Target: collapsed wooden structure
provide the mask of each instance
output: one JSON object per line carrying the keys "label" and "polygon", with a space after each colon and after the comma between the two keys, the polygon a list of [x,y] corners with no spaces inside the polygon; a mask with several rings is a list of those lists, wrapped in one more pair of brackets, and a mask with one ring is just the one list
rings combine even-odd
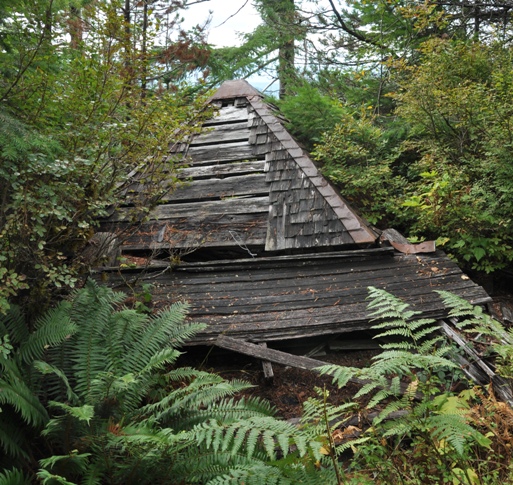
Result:
{"label": "collapsed wooden structure", "polygon": [[[206,323],[208,327],[189,343],[194,345],[215,343],[220,335],[255,343],[260,343],[322,335],[327,337],[371,328],[370,317],[366,308],[367,288],[371,286],[382,288],[403,299],[424,316],[443,318],[447,312],[434,290],[448,290],[475,304],[487,304],[491,298],[441,252],[428,247],[417,254],[411,245],[392,243],[404,252],[397,251],[382,234],[360,217],[322,175],[311,159],[286,130],[283,121],[246,81],[232,81],[223,84],[209,101],[215,108],[215,115],[201,127],[201,131],[185,143],[174,145],[169,157],[182,158],[186,166],[176,174],[181,182],[175,190],[164,195],[145,220],[128,232],[134,208],[127,192],[127,204],[102,223],[102,231],[114,236],[129,234],[120,240],[119,253],[122,263],[99,269],[111,285],[124,287],[151,282],[154,306],[159,308],[179,299],[190,303],[190,319]],[[129,189],[136,193],[140,185],[136,180]]]}

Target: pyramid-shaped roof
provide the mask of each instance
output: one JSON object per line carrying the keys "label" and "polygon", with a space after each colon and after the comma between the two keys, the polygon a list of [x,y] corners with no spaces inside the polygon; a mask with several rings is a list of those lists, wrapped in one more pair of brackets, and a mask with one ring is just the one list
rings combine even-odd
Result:
{"label": "pyramid-shaped roof", "polygon": [[[368,286],[382,288],[403,299],[424,317],[442,318],[448,312],[434,290],[450,291],[475,304],[489,303],[490,297],[441,252],[431,249],[424,254],[401,254],[392,247],[375,243],[377,235],[324,178],[305,151],[294,141],[279,117],[256,90],[244,81],[231,81],[223,84],[209,101],[216,109],[213,117],[204,123],[199,133],[186,143],[174,146],[169,156],[185,162],[186,166],[169,177],[182,180],[177,188],[163,196],[149,214],[133,203],[143,182],[142,173],[127,195],[127,203],[102,224],[108,242],[117,234],[129,263],[118,266],[114,263],[100,269],[102,279],[117,287],[153,284],[152,301],[155,308],[167,306],[170,301],[186,300],[190,303],[190,319],[208,324],[206,329],[191,340],[190,344],[212,344],[221,334],[253,342],[265,342],[325,335],[333,335],[370,329],[373,316],[367,308]],[[153,256],[161,250],[174,256],[160,260]],[[141,221],[134,226],[133,219]]]}
{"label": "pyramid-shaped roof", "polygon": [[[177,175],[184,182],[175,190],[164,196],[147,221],[123,243],[125,251],[149,249],[184,248],[251,248],[259,253],[289,249],[308,249],[322,247],[365,247],[375,243],[377,235],[372,229],[349,205],[321,174],[308,154],[292,137],[275,111],[263,100],[263,96],[244,80],[225,82],[209,100],[216,109],[214,117],[203,124],[201,131],[185,144],[179,145],[171,156],[183,156],[187,164]],[[131,208],[125,207],[112,216],[110,229],[128,220]]]}

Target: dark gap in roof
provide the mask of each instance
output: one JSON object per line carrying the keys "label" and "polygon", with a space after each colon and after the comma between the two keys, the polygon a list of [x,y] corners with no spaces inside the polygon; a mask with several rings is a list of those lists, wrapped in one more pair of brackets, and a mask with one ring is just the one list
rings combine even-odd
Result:
{"label": "dark gap in roof", "polygon": [[[250,158],[232,159],[214,159],[195,161],[190,164],[189,168],[195,167],[210,166],[222,165],[237,164],[248,162],[252,162],[265,161],[265,154],[259,156]],[[188,168],[187,166],[183,168]]]}
{"label": "dark gap in roof", "polygon": [[233,196],[228,195],[224,196],[205,197],[187,198],[182,198],[178,200],[167,200],[158,205],[179,205],[183,204],[204,202],[225,200],[230,199],[246,199],[257,198],[265,196],[268,196],[269,192],[268,190],[260,192],[255,192],[249,195]]}
{"label": "dark gap in roof", "polygon": [[252,169],[254,170],[241,171],[234,174],[218,174],[202,175],[192,176],[190,175],[185,178],[181,179],[184,183],[188,182],[192,183],[196,181],[207,180],[214,180],[214,181],[231,178],[232,177],[242,177],[250,175],[261,175],[265,174],[265,170],[256,170]]}
{"label": "dark gap in roof", "polygon": [[232,120],[218,120],[214,119],[206,121],[203,123],[203,127],[207,127],[225,125],[231,125],[243,122],[247,122],[249,118],[247,115],[244,119],[244,117]]}
{"label": "dark gap in roof", "polygon": [[221,247],[217,248],[213,247],[192,249],[179,249],[171,250],[167,249],[149,250],[122,250],[122,257],[150,258],[162,261],[169,259],[177,259],[183,262],[208,262],[213,260],[233,260],[252,257],[249,253],[257,255],[265,252],[263,246],[250,246],[246,248],[236,247],[225,248]]}
{"label": "dark gap in roof", "polygon": [[196,143],[192,142],[189,147],[203,147],[207,146],[226,145],[234,143],[247,142],[249,141],[249,133],[248,136],[241,137],[239,138],[235,138],[227,140],[211,141],[200,143]]}

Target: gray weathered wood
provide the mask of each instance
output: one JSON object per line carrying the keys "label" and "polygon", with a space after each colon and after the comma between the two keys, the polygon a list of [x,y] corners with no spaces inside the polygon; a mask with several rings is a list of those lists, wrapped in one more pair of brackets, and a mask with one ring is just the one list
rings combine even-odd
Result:
{"label": "gray weathered wood", "polygon": [[228,175],[233,176],[254,173],[264,173],[265,161],[261,160],[256,161],[254,160],[248,161],[225,163],[223,164],[217,163],[205,165],[197,165],[182,169],[178,174],[179,178],[186,179],[190,178],[194,179],[224,176]]}
{"label": "gray weathered wood", "polygon": [[190,145],[193,146],[231,141],[249,140],[249,129],[246,120],[238,123],[233,123],[209,127],[203,131],[193,139]]}
{"label": "gray weathered wood", "polygon": [[[471,359],[471,364],[467,369],[473,366],[477,367],[478,373],[469,369],[469,375],[481,385],[486,385],[491,382],[495,393],[500,399],[506,402],[513,407],[513,393],[510,383],[496,374],[481,358],[471,347],[467,340],[455,330],[443,321],[439,322],[442,331],[462,349]],[[486,380],[481,379],[477,380],[481,373],[485,376]]]}
{"label": "gray weathered wood", "polygon": [[[262,360],[262,365],[264,376],[265,378],[269,380],[273,378],[274,377],[274,373],[273,369],[272,364],[269,360]],[[267,344],[264,342],[257,344],[263,348],[267,348]]]}
{"label": "gray weathered wood", "polygon": [[233,143],[228,143],[216,145],[201,146],[195,147],[190,147],[187,154],[195,160],[200,161],[210,160],[215,161],[222,161],[251,159],[255,157],[252,146],[245,142],[237,142]]}
{"label": "gray weathered wood", "polygon": [[[164,204],[157,206],[151,214],[152,219],[164,220],[182,218],[187,218],[190,220],[204,220],[208,218],[229,214],[239,214],[262,213],[268,214],[268,197],[264,196],[259,197],[243,198],[228,198],[223,200],[194,202],[175,204]],[[109,222],[115,222],[129,220],[133,213],[133,208],[121,208],[111,217]]]}
{"label": "gray weathered wood", "polygon": [[161,202],[174,202],[192,200],[198,201],[203,199],[226,198],[238,196],[266,196],[268,193],[268,188],[266,183],[264,174],[246,174],[248,175],[234,176],[220,179],[212,178],[201,180],[197,180],[191,185],[185,185],[180,187],[166,196],[162,197]]}
{"label": "gray weathered wood", "polygon": [[248,121],[248,111],[246,107],[237,107],[232,105],[223,107],[217,112],[213,119],[210,120],[205,123],[206,126],[212,126],[218,124],[222,124],[237,121]]}
{"label": "gray weathered wood", "polygon": [[[261,346],[223,335],[219,335],[215,343],[216,346],[254,357],[267,360],[274,363],[297,368],[314,371],[318,368],[328,364],[325,362],[307,357],[299,356]],[[360,385],[365,385],[368,381],[353,377],[349,379],[349,382]],[[400,385],[402,392],[406,391],[408,387],[407,383]]]}

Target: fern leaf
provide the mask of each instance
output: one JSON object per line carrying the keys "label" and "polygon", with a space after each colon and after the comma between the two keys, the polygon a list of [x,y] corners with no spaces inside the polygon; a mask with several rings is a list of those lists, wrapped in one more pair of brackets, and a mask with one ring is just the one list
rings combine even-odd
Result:
{"label": "fern leaf", "polygon": [[0,485],[30,485],[31,481],[29,477],[25,475],[23,471],[19,469],[14,468],[9,470],[0,470]]}
{"label": "fern leaf", "polygon": [[9,335],[12,344],[19,345],[27,340],[29,336],[29,330],[26,324],[25,319],[20,307],[12,304],[6,314],[0,313],[0,336]]}
{"label": "fern leaf", "polygon": [[35,369],[42,373],[44,375],[53,374],[57,376],[61,381],[64,385],[66,389],[66,396],[69,401],[74,402],[78,402],[78,397],[73,391],[65,374],[61,370],[54,366],[53,366],[46,362],[39,361],[35,361],[33,364]]}
{"label": "fern leaf", "polygon": [[28,338],[19,346],[19,353],[20,357],[24,363],[29,363],[36,359],[38,360],[42,358],[46,348],[56,346],[68,338],[75,333],[77,329],[75,324],[71,321],[69,316],[70,306],[68,302],[61,302],[57,307],[44,314],[36,323],[36,329],[33,333],[29,334]]}
{"label": "fern leaf", "polygon": [[[0,446],[4,451],[6,456],[11,458],[11,460],[19,460],[17,459],[31,460],[28,454],[24,449],[25,447],[23,430],[14,422],[4,418],[0,420]],[[1,414],[6,414],[4,409]]]}
{"label": "fern leaf", "polygon": [[333,376],[332,383],[336,384],[340,388],[346,386],[350,379],[354,377],[358,373],[359,369],[351,367],[345,367],[337,365],[331,364],[322,366],[315,369],[322,375],[329,375]]}
{"label": "fern leaf", "polygon": [[429,422],[432,436],[439,441],[444,441],[450,444],[460,455],[464,455],[464,446],[468,439],[474,436],[478,432],[471,426],[467,422],[464,416],[457,414],[445,414],[441,415],[434,415],[430,417]]}
{"label": "fern leaf", "polygon": [[90,405],[76,406],[75,407],[67,405],[68,404],[53,401],[49,401],[49,406],[54,408],[58,408],[64,411],[69,415],[74,418],[78,419],[80,421],[84,421],[89,424],[94,415],[94,407]]}
{"label": "fern leaf", "polygon": [[0,404],[9,404],[22,418],[26,424],[36,427],[41,427],[49,420],[48,415],[46,410],[39,400],[25,382],[18,379],[9,378],[13,376],[6,375],[4,379],[0,379]]}

